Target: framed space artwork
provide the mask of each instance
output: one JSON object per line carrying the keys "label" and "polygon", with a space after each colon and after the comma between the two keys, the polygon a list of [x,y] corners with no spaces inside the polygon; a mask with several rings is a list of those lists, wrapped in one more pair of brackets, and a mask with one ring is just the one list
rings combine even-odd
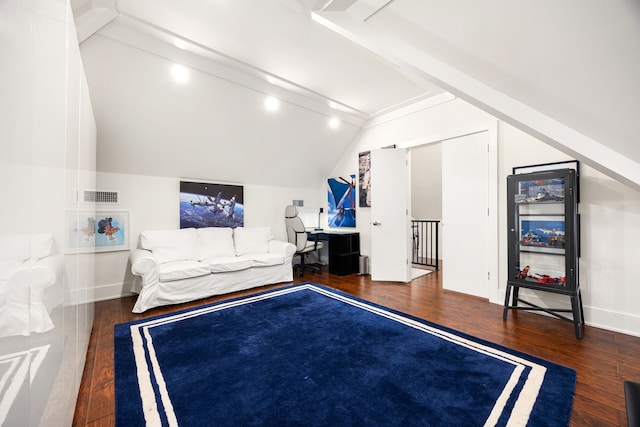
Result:
{"label": "framed space artwork", "polygon": [[180,228],[227,227],[244,227],[244,211],[243,186],[233,185],[180,181]]}
{"label": "framed space artwork", "polygon": [[328,225],[331,227],[356,227],[356,186],[355,182],[356,178],[355,173],[346,177],[328,178]]}

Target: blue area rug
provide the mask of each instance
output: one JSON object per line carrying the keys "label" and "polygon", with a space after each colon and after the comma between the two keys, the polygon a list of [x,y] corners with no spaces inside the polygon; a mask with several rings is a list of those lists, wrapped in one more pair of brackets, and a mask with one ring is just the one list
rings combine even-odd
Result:
{"label": "blue area rug", "polygon": [[118,426],[166,425],[199,426],[325,426],[368,425],[393,426],[476,426],[493,425],[568,426],[576,378],[573,370],[466,335],[318,285],[303,284],[226,301],[177,313],[115,326],[116,421]]}

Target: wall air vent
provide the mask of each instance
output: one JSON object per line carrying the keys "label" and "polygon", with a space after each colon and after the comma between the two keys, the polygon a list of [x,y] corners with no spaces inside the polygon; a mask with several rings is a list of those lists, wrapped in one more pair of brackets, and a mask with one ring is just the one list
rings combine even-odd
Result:
{"label": "wall air vent", "polygon": [[84,190],[83,197],[83,201],[87,203],[119,204],[119,193],[116,191],[87,190],[86,190]]}

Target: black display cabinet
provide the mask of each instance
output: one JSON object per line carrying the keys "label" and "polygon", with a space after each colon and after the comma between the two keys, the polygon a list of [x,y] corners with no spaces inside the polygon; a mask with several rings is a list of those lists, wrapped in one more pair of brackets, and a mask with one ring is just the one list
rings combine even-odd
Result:
{"label": "black display cabinet", "polygon": [[[578,273],[579,242],[578,187],[578,177],[575,169],[557,169],[544,171],[511,175],[507,177],[508,235],[508,277],[503,316],[505,321],[509,310],[525,310],[542,311],[574,324],[576,337],[581,339],[584,320]],[[571,299],[571,308],[551,308],[541,307],[524,300],[519,295],[520,288],[524,288],[565,295]],[[559,313],[572,313],[572,319]]]}

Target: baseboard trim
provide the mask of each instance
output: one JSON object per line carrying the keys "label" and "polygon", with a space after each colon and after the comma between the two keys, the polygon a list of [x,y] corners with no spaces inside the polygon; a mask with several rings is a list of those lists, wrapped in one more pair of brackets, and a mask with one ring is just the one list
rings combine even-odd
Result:
{"label": "baseboard trim", "polygon": [[68,299],[65,300],[72,304],[81,304],[101,301],[120,298],[135,295],[130,291],[131,287],[131,284],[125,283],[115,283],[113,284],[102,285],[92,288],[86,288],[73,290],[68,293]]}
{"label": "baseboard trim", "polygon": [[584,307],[585,321],[587,325],[625,334],[640,337],[640,316],[632,314],[613,311],[590,307]]}
{"label": "baseboard trim", "polygon": [[[614,332],[640,337],[640,316],[633,314],[601,309],[583,305],[584,316],[586,325]],[[534,292],[521,287],[520,296],[534,304],[544,307],[550,307],[571,308],[569,297],[551,293]],[[495,303],[500,305],[504,305],[505,289],[500,289],[500,301]],[[538,311],[532,311],[532,313],[548,316],[551,316],[546,313]],[[547,298],[540,298],[544,296]]]}

